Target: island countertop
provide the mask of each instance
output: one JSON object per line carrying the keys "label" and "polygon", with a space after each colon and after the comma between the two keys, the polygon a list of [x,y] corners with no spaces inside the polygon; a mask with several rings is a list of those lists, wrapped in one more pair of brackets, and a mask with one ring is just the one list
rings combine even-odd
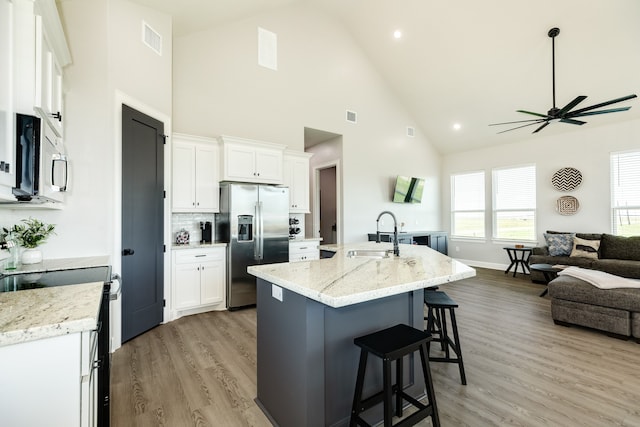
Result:
{"label": "island countertop", "polygon": [[431,287],[466,278],[475,276],[474,269],[426,246],[416,245],[400,245],[400,257],[378,258],[350,258],[346,256],[349,250],[365,249],[374,250],[393,250],[393,245],[389,243],[362,242],[353,244],[322,246],[321,249],[336,251],[332,258],[308,261],[250,266],[247,270],[250,274],[333,308],[337,308],[399,294],[423,288]]}

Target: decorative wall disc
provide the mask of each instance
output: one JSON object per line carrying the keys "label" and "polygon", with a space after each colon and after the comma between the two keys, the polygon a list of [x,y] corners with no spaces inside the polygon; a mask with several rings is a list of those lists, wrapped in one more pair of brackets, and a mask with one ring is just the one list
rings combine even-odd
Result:
{"label": "decorative wall disc", "polygon": [[552,184],[555,189],[561,191],[570,191],[575,189],[581,185],[582,181],[582,175],[580,171],[574,168],[570,167],[565,167],[555,172],[552,178]]}
{"label": "decorative wall disc", "polygon": [[560,215],[574,215],[578,211],[580,206],[578,201],[575,197],[571,196],[563,196],[558,198],[556,204],[556,209]]}

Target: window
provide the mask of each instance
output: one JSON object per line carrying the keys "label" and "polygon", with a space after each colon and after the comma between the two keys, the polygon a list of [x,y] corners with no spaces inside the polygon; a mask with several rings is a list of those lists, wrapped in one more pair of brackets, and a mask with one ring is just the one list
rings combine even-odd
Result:
{"label": "window", "polygon": [[612,233],[623,236],[640,235],[640,151],[631,152],[613,153],[611,156],[611,174],[612,212]]}
{"label": "window", "polygon": [[536,173],[535,166],[526,166],[493,170],[493,238],[498,239],[525,241],[536,241]]}
{"label": "window", "polygon": [[452,212],[452,236],[470,238],[485,238],[485,187],[484,172],[476,172],[451,176]]}

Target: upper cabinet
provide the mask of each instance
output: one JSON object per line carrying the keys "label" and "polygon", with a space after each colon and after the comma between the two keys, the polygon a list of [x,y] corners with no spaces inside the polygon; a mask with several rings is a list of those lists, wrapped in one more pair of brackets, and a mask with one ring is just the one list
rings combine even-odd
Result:
{"label": "upper cabinet", "polygon": [[290,201],[289,213],[309,213],[309,159],[314,154],[310,153],[287,150],[284,155],[283,185],[289,187]]}
{"label": "upper cabinet", "polygon": [[15,169],[13,141],[14,129],[13,119],[12,78],[12,60],[13,54],[12,39],[13,5],[11,1],[7,0],[0,0],[0,59],[0,105],[0,199],[9,200],[14,200],[11,191],[11,187],[15,185]]}
{"label": "upper cabinet", "polygon": [[172,144],[173,148],[172,167],[172,212],[205,212],[212,213],[219,212],[219,177],[218,173],[219,163],[219,150],[217,142],[213,139],[179,134],[174,134]]}
{"label": "upper cabinet", "polygon": [[221,181],[234,181],[271,184],[283,184],[283,153],[286,146],[276,144],[233,137],[221,136],[219,140],[223,147]]}
{"label": "upper cabinet", "polygon": [[55,17],[50,16],[53,12],[48,6],[50,2],[41,2],[36,9],[36,13],[42,13],[35,16],[35,84],[34,107],[40,114],[42,118],[46,120],[57,135],[63,137],[63,108],[64,104],[63,95],[63,77],[62,68],[70,62],[70,55],[63,38],[61,42],[56,34],[62,34],[62,29],[59,25],[59,19],[53,19],[58,16],[55,10]]}

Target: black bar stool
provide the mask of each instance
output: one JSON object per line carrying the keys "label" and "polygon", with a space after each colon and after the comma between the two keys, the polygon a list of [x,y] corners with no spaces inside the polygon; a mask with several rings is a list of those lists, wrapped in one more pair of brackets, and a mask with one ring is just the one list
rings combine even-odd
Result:
{"label": "black bar stool", "polygon": [[[395,406],[395,413],[396,417],[402,417],[403,409],[402,404],[403,398],[419,409],[403,420],[399,421],[394,427],[411,426],[431,415],[433,427],[440,427],[433,385],[428,362],[428,349],[427,344],[432,339],[428,333],[403,324],[400,324],[389,328],[354,339],[354,344],[361,348],[361,352],[350,422],[350,427],[361,426],[371,426],[359,414],[383,401],[384,408],[384,427],[392,427],[392,420],[393,414],[392,401],[393,393],[396,393]],[[429,403],[426,405],[404,392],[403,385],[403,357],[412,353],[419,350],[424,378],[427,398]],[[383,390],[365,399],[362,398],[366,366],[369,352],[381,358],[383,363]],[[392,385],[391,372],[391,365],[392,361],[396,361],[396,384]]]}
{"label": "black bar stool", "polygon": [[[441,343],[441,350],[445,352],[444,357],[431,357],[430,352],[430,341],[427,346],[429,357],[429,361],[438,362],[458,363],[462,385],[466,385],[466,379],[457,326],[455,315],[455,309],[459,306],[445,292],[439,291],[424,291],[424,302],[427,307],[427,326],[425,331],[429,333],[433,336],[432,341]],[[448,310],[453,334],[453,339],[448,335],[448,331],[446,313]],[[452,350],[456,357],[452,357],[449,350]]]}

